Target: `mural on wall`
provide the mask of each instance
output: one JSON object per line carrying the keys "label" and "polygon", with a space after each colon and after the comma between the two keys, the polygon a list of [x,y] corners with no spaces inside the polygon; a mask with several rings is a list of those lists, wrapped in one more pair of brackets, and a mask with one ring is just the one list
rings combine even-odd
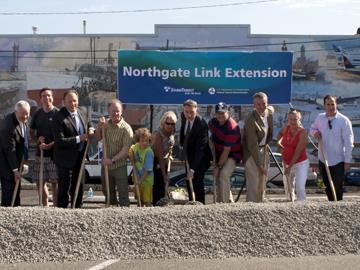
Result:
{"label": "mural on wall", "polygon": [[27,99],[33,107],[38,106],[39,98],[39,91],[44,87],[49,87],[54,90],[56,106],[61,107],[63,92],[73,88],[79,91],[79,99],[80,105],[88,108],[89,115],[93,118],[106,114],[106,108],[107,100],[115,97],[116,87],[117,49],[134,49],[134,45],[131,40],[124,38],[88,37],[59,37],[55,36],[39,37],[2,37],[0,39],[0,112],[1,116],[13,110],[13,104],[20,99]]}
{"label": "mural on wall", "polygon": [[[33,107],[38,105],[38,91],[45,86],[55,89],[55,103],[60,107],[63,92],[74,87],[80,92],[80,104],[87,107],[89,115],[95,122],[100,115],[106,114],[106,102],[115,96],[116,86],[117,49],[136,50],[159,50],[232,51],[292,51],[293,55],[292,105],[303,112],[303,125],[308,128],[318,113],[322,111],[322,99],[325,94],[334,94],[338,96],[339,109],[352,120],[356,141],[360,141],[360,112],[358,108],[360,101],[360,36],[338,36],[258,35],[250,34],[250,25],[157,25],[154,34],[147,35],[44,35],[0,36],[0,118],[13,109],[14,103],[20,99],[28,99]],[[145,105],[139,106],[126,106],[125,117],[135,128],[142,126],[157,128],[161,116],[167,109],[175,110],[180,116],[181,106],[154,106],[152,117],[150,115],[150,107]],[[290,104],[275,105],[275,123],[277,130],[284,124]],[[234,116],[241,124],[251,106],[235,106],[232,110]],[[200,106],[200,112],[206,119],[210,119],[214,112],[213,106]]]}

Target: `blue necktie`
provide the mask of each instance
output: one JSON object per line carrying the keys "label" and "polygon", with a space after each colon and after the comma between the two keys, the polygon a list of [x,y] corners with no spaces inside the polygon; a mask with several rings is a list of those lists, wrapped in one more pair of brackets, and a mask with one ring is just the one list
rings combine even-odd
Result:
{"label": "blue necktie", "polygon": [[[81,122],[80,116],[78,114],[72,113],[72,116],[75,122],[77,131],[79,135],[81,135],[85,133],[84,130],[84,128]],[[79,147],[79,151],[81,152],[83,150],[84,146],[84,142],[80,142]]]}

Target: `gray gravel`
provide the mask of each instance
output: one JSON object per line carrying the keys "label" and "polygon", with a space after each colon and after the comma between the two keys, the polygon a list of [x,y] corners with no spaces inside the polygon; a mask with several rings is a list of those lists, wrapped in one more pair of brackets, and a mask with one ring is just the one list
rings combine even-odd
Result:
{"label": "gray gravel", "polygon": [[290,203],[265,203],[261,204],[247,203],[209,205],[199,206],[176,206],[149,208],[118,208],[78,210],[33,207],[29,208],[0,208],[0,263],[62,261],[77,261],[111,259],[163,259],[245,257],[280,257],[356,254],[360,254],[360,207],[359,200],[333,203],[326,202]]}

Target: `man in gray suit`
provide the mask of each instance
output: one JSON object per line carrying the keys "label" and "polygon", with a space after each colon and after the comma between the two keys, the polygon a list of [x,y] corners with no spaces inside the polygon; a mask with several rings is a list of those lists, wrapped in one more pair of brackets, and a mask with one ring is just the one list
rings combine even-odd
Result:
{"label": "man in gray suit", "polygon": [[246,201],[259,202],[263,202],[265,193],[265,189],[269,164],[269,157],[267,149],[267,144],[272,140],[273,134],[273,121],[272,110],[269,109],[268,104],[268,98],[266,94],[262,92],[258,92],[253,97],[254,110],[250,112],[245,121],[244,128],[244,134],[242,146],[243,152],[243,161],[245,164],[246,186],[247,194]]}

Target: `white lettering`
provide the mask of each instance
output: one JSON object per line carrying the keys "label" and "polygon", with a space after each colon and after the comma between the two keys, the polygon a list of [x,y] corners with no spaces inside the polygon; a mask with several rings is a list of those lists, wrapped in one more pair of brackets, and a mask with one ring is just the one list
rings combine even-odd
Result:
{"label": "white lettering", "polygon": [[231,68],[226,68],[225,71],[225,77],[228,78],[286,78],[287,76],[287,71],[285,70],[274,70],[269,67],[267,69],[261,70],[247,70],[243,68],[236,70],[235,70]]}

